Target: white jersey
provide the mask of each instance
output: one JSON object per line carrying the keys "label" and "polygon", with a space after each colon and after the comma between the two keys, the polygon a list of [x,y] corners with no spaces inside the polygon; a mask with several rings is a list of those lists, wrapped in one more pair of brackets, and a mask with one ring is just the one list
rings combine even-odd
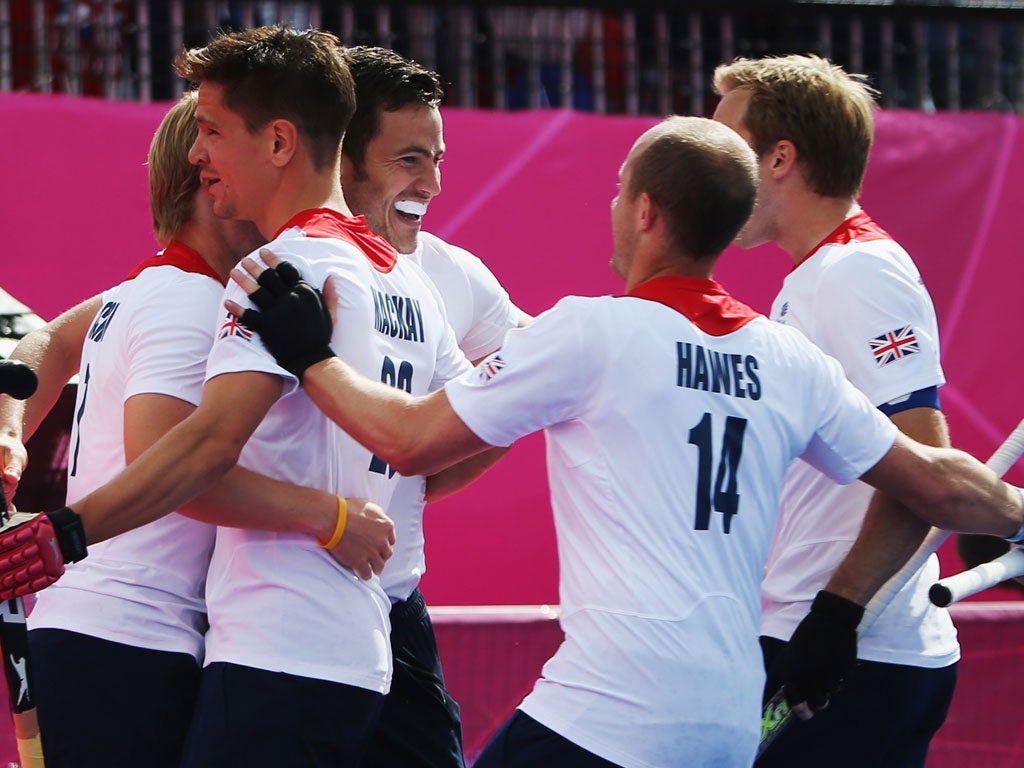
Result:
{"label": "white jersey", "polygon": [[[366,582],[338,565],[312,536],[220,528],[206,588],[211,628],[207,636],[207,662],[219,661],[352,685],[386,693],[391,673],[388,614],[391,606],[376,577]],[[294,264],[311,284],[321,285],[332,275],[339,295],[332,349],[363,374],[420,395],[466,368],[433,286],[414,263],[400,259],[386,242],[369,232],[362,217],[352,219],[324,209],[298,214],[267,247]],[[346,496],[368,498],[387,508],[398,477],[394,470],[359,445],[318,410],[290,374],[278,367],[257,337],[226,315],[217,333],[206,377],[257,370],[286,378],[286,387],[243,450],[239,464],[261,474]],[[225,296],[246,306],[248,299],[238,286],[230,285]]]}
{"label": "white jersey", "polygon": [[[772,309],[772,319],[800,330],[826,353],[840,360],[848,377],[877,407],[923,388],[943,385],[937,325],[933,304],[909,255],[863,212],[847,220],[788,275]],[[762,634],[788,641],[813,599],[848,552],[858,534],[874,489],[861,482],[842,487],[801,461],[792,466],[783,488],[778,528],[769,555],[763,587]],[[933,555],[898,594],[858,642],[858,656],[866,660],[932,668],[947,666],[960,658],[956,632],[947,610],[934,607],[928,597],[929,586],[939,578],[938,559]]]}
{"label": "white jersey", "polygon": [[896,428],[844,379],[841,368],[800,335],[750,311],[709,280],[669,277],[649,281],[625,297],[565,298],[526,328],[509,331],[503,349],[445,388],[457,415],[485,442],[502,446],[543,427],[559,555],[563,643],[520,708],[532,717],[586,749],[623,766],[750,765],[758,745],[763,668],[757,637],[762,571],[775,522],[781,481],[790,462],[801,454],[840,483],[852,481],[876,463],[893,444]]}
{"label": "white jersey", "polygon": [[[400,255],[400,259],[409,259],[420,265],[439,292],[459,346],[470,360],[476,360],[500,348],[506,332],[518,324],[518,316],[509,296],[490,270],[475,255],[428,233],[420,232],[415,252]],[[406,600],[417,586],[426,569],[424,546],[423,521],[425,477],[402,477],[395,490],[388,513],[396,525],[396,544],[381,576],[382,586],[393,601]]]}
{"label": "white jersey", "polygon": [[[212,341],[209,329],[221,312],[221,281],[196,252],[174,241],[159,256],[144,262],[127,281],[103,293],[102,306],[84,342],[69,456],[67,499],[70,505],[124,471],[124,405],[129,398],[142,394],[159,394],[198,404],[201,397],[205,365]],[[142,648],[188,653],[201,660],[206,622],[203,590],[214,539],[214,527],[172,513],[147,525],[90,546],[88,559],[69,565],[62,579],[41,593],[29,620],[30,628],[58,628]]]}

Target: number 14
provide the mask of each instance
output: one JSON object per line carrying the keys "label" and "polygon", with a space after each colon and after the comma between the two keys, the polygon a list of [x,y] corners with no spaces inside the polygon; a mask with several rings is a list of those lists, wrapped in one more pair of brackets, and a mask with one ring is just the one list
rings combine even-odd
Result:
{"label": "number 14", "polygon": [[712,505],[714,510],[723,514],[723,532],[729,534],[732,517],[738,513],[740,495],[737,490],[738,468],[742,452],[743,438],[747,420],[742,418],[730,416],[726,418],[725,427],[718,467],[715,479],[713,501],[711,492],[712,458],[712,415],[706,412],[698,424],[689,431],[689,442],[698,448],[698,475],[695,505],[696,509],[695,530],[709,530]]}

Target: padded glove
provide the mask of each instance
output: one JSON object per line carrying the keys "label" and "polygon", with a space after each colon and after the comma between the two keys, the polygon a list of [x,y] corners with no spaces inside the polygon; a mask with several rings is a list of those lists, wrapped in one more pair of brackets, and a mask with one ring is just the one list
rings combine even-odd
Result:
{"label": "padded glove", "polygon": [[83,559],[87,555],[84,530],[79,515],[67,507],[51,513],[13,513],[7,522],[0,526],[0,600],[8,600],[41,590],[53,583],[63,574],[65,563]]}
{"label": "padded glove", "polygon": [[333,323],[321,292],[302,279],[295,267],[290,262],[282,262],[275,268],[268,268],[258,277],[259,288],[249,296],[260,311],[247,309],[240,319],[241,323],[259,334],[264,344],[281,366],[302,380],[303,374],[308,367],[335,355],[330,346]]}

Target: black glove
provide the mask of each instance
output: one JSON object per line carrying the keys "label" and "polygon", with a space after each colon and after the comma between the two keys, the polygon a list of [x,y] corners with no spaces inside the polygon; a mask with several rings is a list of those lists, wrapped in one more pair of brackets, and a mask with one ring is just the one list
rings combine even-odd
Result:
{"label": "black glove", "polygon": [[247,309],[240,319],[242,324],[260,334],[263,343],[281,366],[301,379],[307,367],[335,355],[330,345],[333,324],[322,294],[319,290],[303,280],[294,266],[288,262],[282,262],[275,268],[268,268],[258,277],[259,288],[249,296],[260,311]]}
{"label": "black glove", "polygon": [[812,710],[820,710],[828,704],[830,695],[836,691],[857,660],[857,628],[864,613],[864,607],[828,591],[819,591],[812,604],[810,611],[797,627],[785,651],[782,661],[782,681],[787,702],[792,705],[805,701]]}

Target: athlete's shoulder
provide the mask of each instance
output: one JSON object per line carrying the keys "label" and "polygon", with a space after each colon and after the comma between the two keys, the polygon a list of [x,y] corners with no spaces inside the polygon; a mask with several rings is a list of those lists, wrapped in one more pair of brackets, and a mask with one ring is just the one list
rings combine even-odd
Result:
{"label": "athlete's shoulder", "polygon": [[[370,267],[367,257],[354,243],[343,239],[322,237],[309,237],[296,228],[283,232],[264,247],[282,259],[291,262],[306,280],[320,279],[330,270],[364,270]],[[256,259],[262,263],[262,259]]]}
{"label": "athlete's shoulder", "polygon": [[483,263],[477,256],[465,248],[446,241],[431,233],[425,232],[419,232],[419,242],[422,260],[426,265],[428,261],[442,261],[465,269]]}
{"label": "athlete's shoulder", "polygon": [[199,307],[208,302],[217,302],[224,291],[224,285],[218,280],[204,274],[182,270],[172,266],[155,266],[143,270],[134,277],[103,293],[105,301],[115,300],[127,305],[145,306],[150,308],[171,307],[178,309],[185,307]]}
{"label": "athlete's shoulder", "polygon": [[784,358],[795,363],[799,360],[811,361],[811,365],[825,357],[825,353],[799,328],[772,320],[760,315],[748,323],[738,332],[744,334],[761,348],[774,350],[774,354],[780,355]]}
{"label": "athlete's shoulder", "polygon": [[[826,244],[820,248],[808,265],[814,267],[823,275],[833,279],[838,279],[862,273],[870,274],[895,269],[900,271],[916,273],[917,268],[909,254],[896,240],[880,238],[871,240]],[[799,273],[804,265],[800,266],[795,273]]]}

